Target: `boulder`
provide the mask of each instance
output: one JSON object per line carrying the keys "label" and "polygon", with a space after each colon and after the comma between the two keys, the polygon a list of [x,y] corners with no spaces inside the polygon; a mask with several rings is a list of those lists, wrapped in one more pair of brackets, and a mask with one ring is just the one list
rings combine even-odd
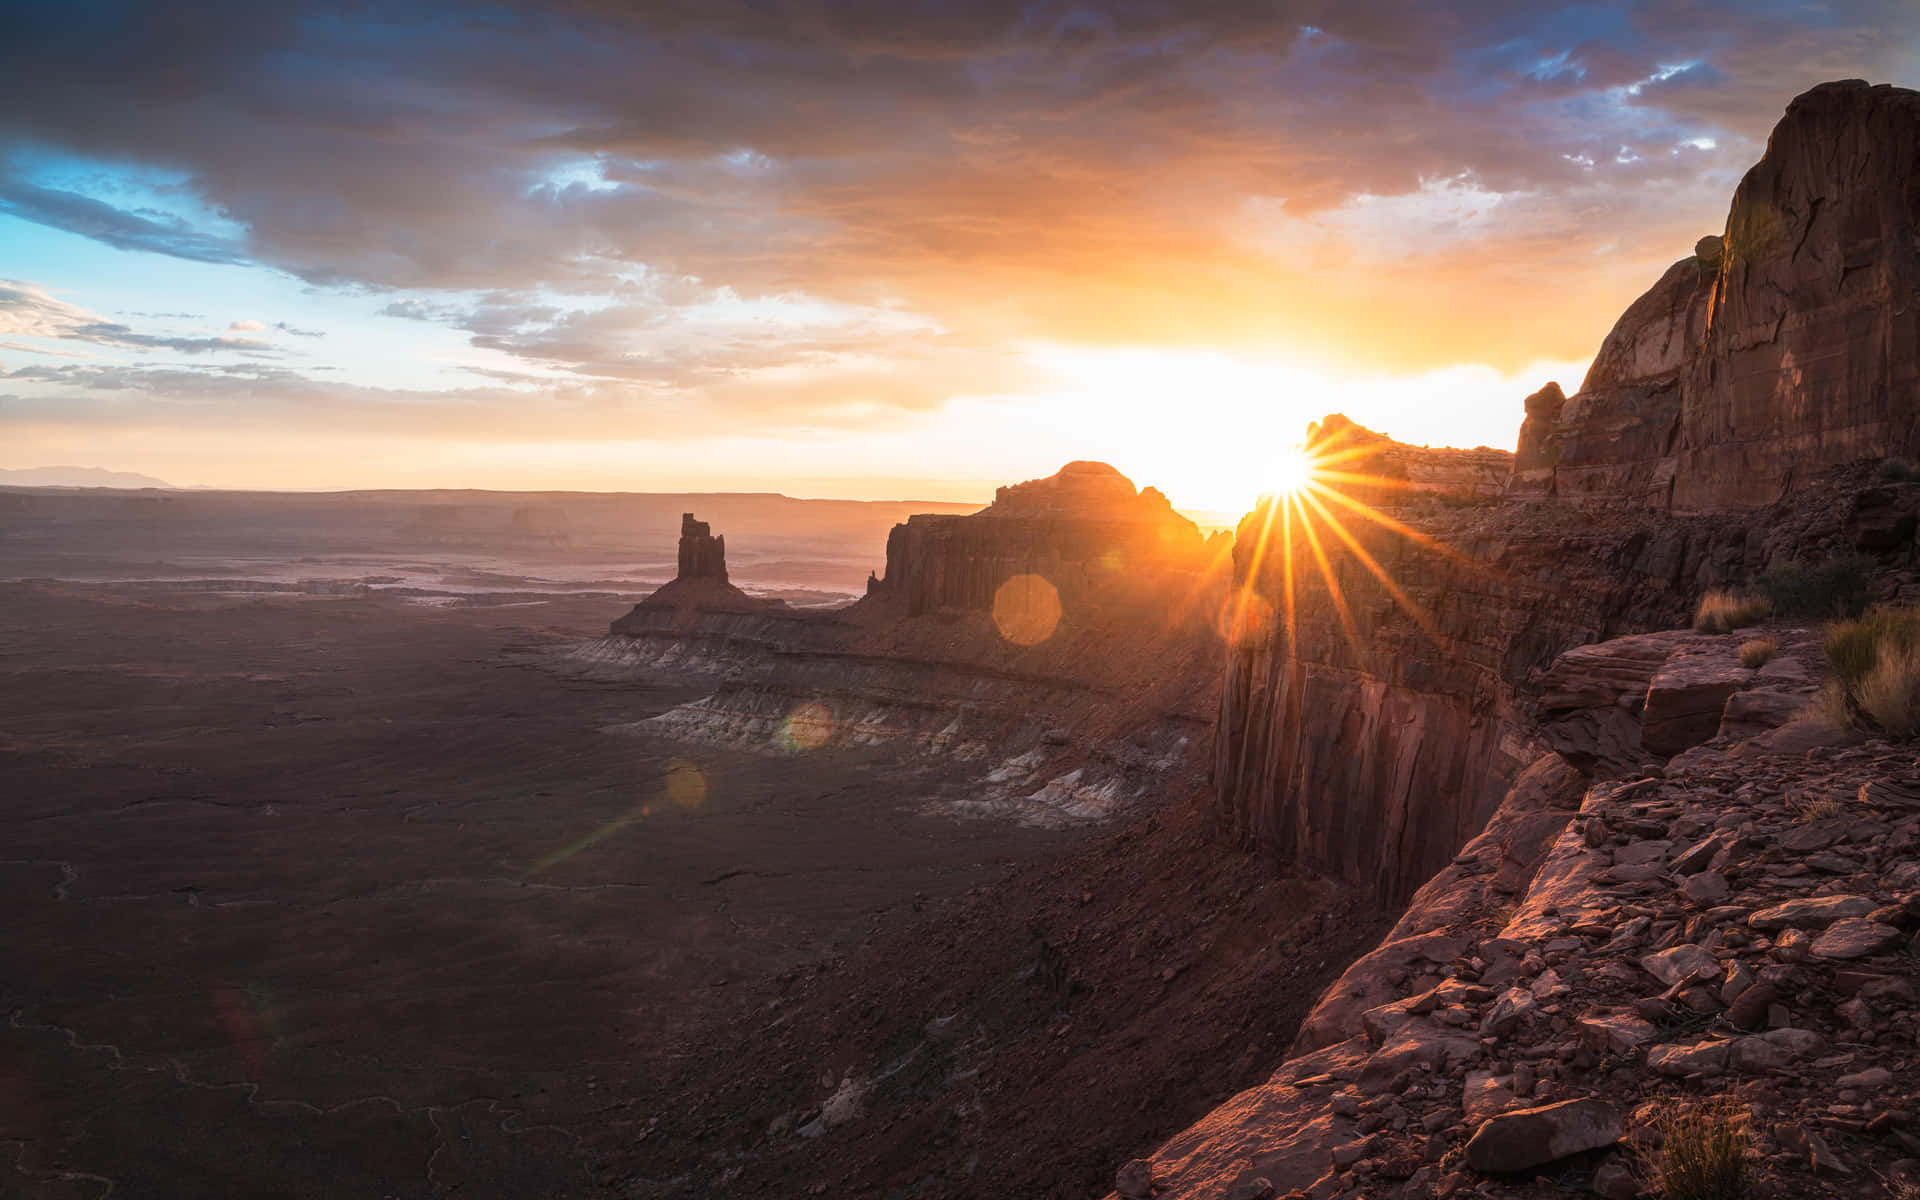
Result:
{"label": "boulder", "polygon": [[1678,650],[1664,661],[1650,682],[1641,716],[1641,742],[1647,751],[1665,758],[1711,739],[1719,730],[1728,699],[1751,681],[1752,672],[1739,664],[1734,637],[1722,637],[1711,644]]}
{"label": "boulder", "polygon": [[1505,1113],[1485,1121],[1466,1144],[1465,1153],[1468,1165],[1476,1171],[1498,1173],[1519,1172],[1577,1153],[1603,1148],[1618,1143],[1624,1129],[1620,1112],[1602,1099],[1584,1098]]}

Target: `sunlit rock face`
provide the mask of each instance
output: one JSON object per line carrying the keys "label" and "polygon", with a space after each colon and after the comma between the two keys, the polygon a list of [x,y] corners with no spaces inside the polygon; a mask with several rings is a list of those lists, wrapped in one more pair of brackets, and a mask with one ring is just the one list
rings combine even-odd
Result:
{"label": "sunlit rock face", "polygon": [[[893,529],[888,540],[886,574],[868,584],[872,600],[904,605],[905,615],[915,616],[945,608],[990,612],[1009,603],[1002,590],[1013,580],[1025,595],[1046,592],[1027,580],[1043,581],[1053,592],[1064,619],[1073,620],[1115,611],[1139,612],[1143,606],[1173,617],[1208,564],[1207,544],[1192,521],[1175,512],[1166,497],[1155,488],[1136,489],[1130,480],[1106,463],[1070,462],[1053,476],[999,488],[993,505],[968,516],[918,515]],[[1196,619],[1206,616],[1197,604],[1192,606]]]}
{"label": "sunlit rock face", "polygon": [[1546,396],[1530,399],[1512,491],[1593,503],[1628,503],[1693,512],[1767,504],[1839,463],[1920,452],[1920,112],[1920,93],[1856,80],[1819,85],[1792,102],[1761,159],[1738,185],[1722,239],[1705,239],[1626,312],[1604,343],[1581,389],[1556,407]]}

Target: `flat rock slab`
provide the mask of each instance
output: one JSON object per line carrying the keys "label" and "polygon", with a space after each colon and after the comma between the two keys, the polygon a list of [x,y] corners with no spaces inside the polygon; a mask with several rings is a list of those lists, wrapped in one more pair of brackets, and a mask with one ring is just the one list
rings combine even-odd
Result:
{"label": "flat rock slab", "polygon": [[1631,1014],[1617,1013],[1586,1017],[1577,1022],[1580,1038],[1593,1050],[1604,1053],[1624,1054],[1653,1041],[1658,1033],[1651,1023]]}
{"label": "flat rock slab", "polygon": [[1847,896],[1826,896],[1792,900],[1753,913],[1748,922],[1750,926],[1763,932],[1776,932],[1785,929],[1821,930],[1841,919],[1865,917],[1879,906],[1865,897]]}
{"label": "flat rock slab", "polygon": [[1848,918],[1833,923],[1815,939],[1811,950],[1815,957],[1830,960],[1848,960],[1889,952],[1902,944],[1904,936],[1898,928],[1876,921],[1860,918]]}
{"label": "flat rock slab", "polygon": [[1671,987],[1690,980],[1715,978],[1720,972],[1719,962],[1710,952],[1697,945],[1686,944],[1641,958],[1642,967],[1666,985]]}
{"label": "flat rock slab", "polygon": [[1504,1114],[1489,1119],[1477,1130],[1464,1149],[1468,1165],[1476,1171],[1499,1173],[1520,1172],[1570,1155],[1614,1145],[1623,1133],[1621,1113],[1603,1100],[1584,1098]]}

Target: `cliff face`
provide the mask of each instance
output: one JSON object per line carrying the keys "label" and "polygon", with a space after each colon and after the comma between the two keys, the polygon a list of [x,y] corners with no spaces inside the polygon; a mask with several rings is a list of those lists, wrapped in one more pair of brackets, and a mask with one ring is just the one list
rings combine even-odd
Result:
{"label": "cliff face", "polygon": [[[1920,94],[1852,82],[1820,86],[1795,101],[1735,197],[1724,238],[1706,238],[1621,317],[1575,396],[1550,386],[1530,397],[1510,480],[1497,503],[1475,505],[1471,490],[1410,486],[1442,465],[1331,419],[1319,428],[1332,469],[1307,493],[1264,504],[1237,530],[1234,585],[1240,606],[1215,735],[1216,813],[1247,842],[1401,901],[1420,889],[1401,927],[1326,996],[1271,1085],[1239,1097],[1118,1179],[1122,1196],[1218,1196],[1235,1186],[1353,1196],[1431,1165],[1410,1195],[1436,1181],[1440,1160],[1477,1171],[1523,1170],[1551,1156],[1491,1120],[1505,1109],[1610,1087],[1651,1096],[1661,1079],[1786,1069],[1784,1043],[1672,1036],[1652,1018],[1726,1012],[1756,977],[1799,988],[1805,943],[1765,964],[1732,962],[1750,941],[1717,928],[1810,883],[1784,851],[1832,843],[1792,830],[1794,770],[1819,749],[1783,723],[1803,707],[1821,671],[1818,631],[1778,629],[1779,661],[1754,670],[1737,662],[1738,639],[1680,629],[1704,589],[1747,583],[1769,566],[1862,552],[1879,556],[1878,597],[1915,600],[1919,487],[1874,481],[1873,460],[1920,450]],[[1408,1158],[1390,1137],[1367,1137],[1422,1096],[1467,1117]],[[1502,1045],[1544,1000],[1574,1088],[1546,1085],[1548,1056]],[[1604,1070],[1643,1050],[1649,1076]],[[1785,1150],[1811,1145],[1794,1130],[1774,1128]],[[1858,827],[1863,842],[1886,830],[1885,814]],[[1757,782],[1746,774],[1756,762],[1780,772]]]}
{"label": "cliff face", "polygon": [[[1371,888],[1387,901],[1402,901],[1478,831],[1520,771],[1548,750],[1564,744],[1582,769],[1613,775],[1640,762],[1640,703],[1660,662],[1616,664],[1616,673],[1643,671],[1597,709],[1544,674],[1558,653],[1596,640],[1683,625],[1702,590],[1744,581],[1789,558],[1819,559],[1869,546],[1879,525],[1860,517],[1861,480],[1850,475],[1794,495],[1758,513],[1677,517],[1632,509],[1600,515],[1553,503],[1470,505],[1468,496],[1372,486],[1371,518],[1326,496],[1265,505],[1241,523],[1235,546],[1235,594],[1245,614],[1229,652],[1215,740],[1214,789],[1218,817],[1241,840],[1276,856]],[[1652,744],[1694,736],[1684,712],[1650,734]],[[1379,456],[1406,462],[1433,453],[1386,442]],[[1343,461],[1346,474],[1372,476],[1370,456]],[[1621,727],[1575,728],[1588,719]]]}
{"label": "cliff face", "polygon": [[1075,461],[1051,477],[998,489],[994,505],[969,516],[916,515],[894,529],[888,539],[885,574],[868,585],[872,601],[899,605],[908,617],[946,608],[990,613],[1001,586],[1017,576],[1037,576],[1057,590],[1063,618],[1069,622],[1116,611],[1139,617],[1144,609],[1172,616],[1192,594],[1210,564],[1207,544],[1192,521],[1178,515],[1157,488],[1138,489],[1110,465]]}
{"label": "cliff face", "polygon": [[1846,80],[1817,87],[1795,99],[1733,198],[1723,238],[1707,238],[1626,312],[1605,341],[1580,392],[1558,403],[1544,395],[1530,400],[1513,492],[1700,512],[1768,504],[1834,466],[1858,459],[1920,453],[1916,398],[1920,385],[1920,92]]}

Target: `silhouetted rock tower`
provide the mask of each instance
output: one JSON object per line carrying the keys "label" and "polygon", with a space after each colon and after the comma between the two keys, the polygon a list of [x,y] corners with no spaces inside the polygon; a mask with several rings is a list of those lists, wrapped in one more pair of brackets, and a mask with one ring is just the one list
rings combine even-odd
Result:
{"label": "silhouetted rock tower", "polygon": [[711,534],[709,523],[696,520],[692,513],[684,513],[678,548],[678,579],[715,579],[722,582],[727,582],[724,535],[716,537]]}

